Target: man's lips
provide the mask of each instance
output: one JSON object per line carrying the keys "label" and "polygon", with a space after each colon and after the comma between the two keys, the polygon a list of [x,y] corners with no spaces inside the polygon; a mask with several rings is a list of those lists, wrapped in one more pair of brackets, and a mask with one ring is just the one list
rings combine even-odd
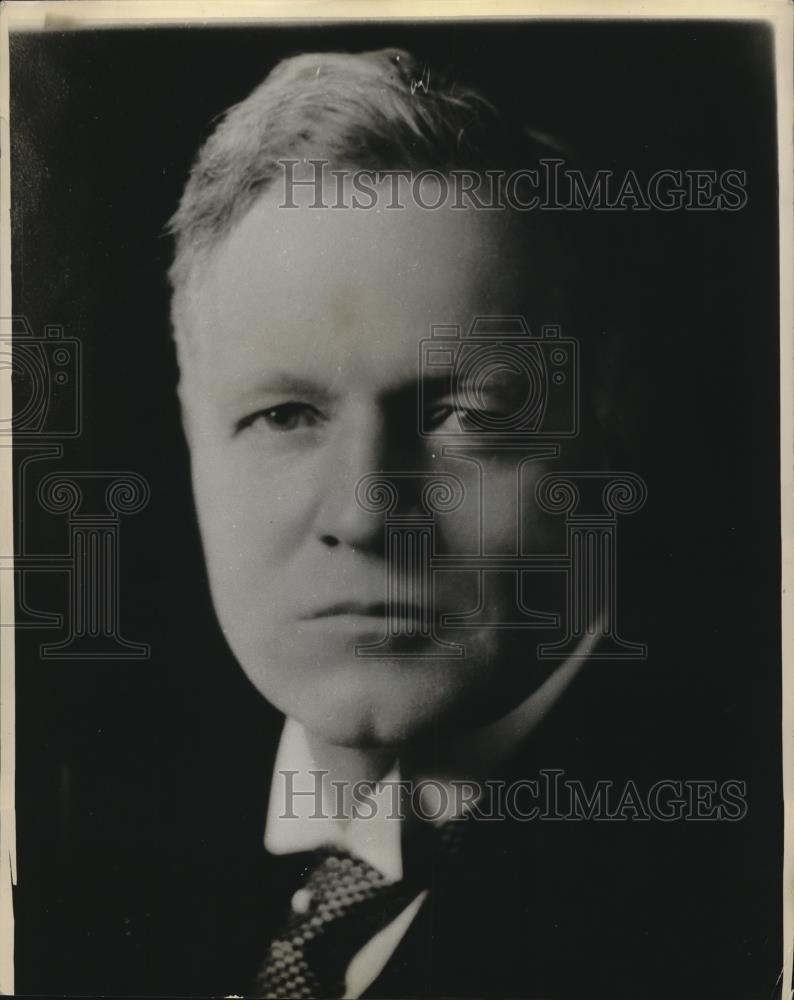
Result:
{"label": "man's lips", "polygon": [[319,618],[334,617],[345,615],[358,615],[376,617],[383,617],[386,613],[386,606],[384,602],[369,602],[357,600],[340,600],[312,610],[301,616],[305,620],[311,620]]}
{"label": "man's lips", "polygon": [[300,620],[308,621],[346,616],[353,616],[384,620],[391,618],[423,620],[438,619],[441,614],[441,610],[400,601],[396,601],[390,610],[386,602],[381,601],[377,602],[358,600],[341,600],[311,610],[301,615]]}

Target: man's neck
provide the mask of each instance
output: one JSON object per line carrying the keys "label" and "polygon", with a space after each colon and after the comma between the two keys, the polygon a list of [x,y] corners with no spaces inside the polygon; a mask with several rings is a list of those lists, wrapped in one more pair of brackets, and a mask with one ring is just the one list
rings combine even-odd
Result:
{"label": "man's neck", "polygon": [[348,812],[351,804],[350,791],[358,783],[376,783],[390,773],[397,763],[397,752],[394,748],[368,747],[362,748],[341,746],[330,743],[314,733],[305,730],[306,742],[313,761],[317,769],[323,772],[323,784],[329,801],[333,801],[341,805],[344,812]]}

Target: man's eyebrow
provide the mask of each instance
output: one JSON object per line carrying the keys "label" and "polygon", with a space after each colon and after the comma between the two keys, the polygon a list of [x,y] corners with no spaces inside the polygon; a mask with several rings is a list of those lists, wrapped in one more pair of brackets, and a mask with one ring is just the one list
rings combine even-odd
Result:
{"label": "man's eyebrow", "polygon": [[423,392],[428,393],[442,393],[449,392],[452,374],[451,369],[446,371],[423,371],[420,377]]}
{"label": "man's eyebrow", "polygon": [[254,397],[273,392],[287,393],[319,399],[326,399],[331,397],[333,393],[330,387],[306,376],[286,371],[274,371],[268,373],[251,385],[246,387],[244,395],[248,397]]}
{"label": "man's eyebrow", "polygon": [[481,380],[481,374],[475,370],[462,376],[458,373],[454,372],[451,367],[446,371],[439,371],[423,372],[421,378],[423,392],[428,395],[435,394],[444,394],[454,390],[464,388],[468,389],[475,385],[479,386],[480,391],[493,390],[511,389],[517,384],[523,384],[526,379],[526,374],[505,368],[500,368],[490,371],[484,385]]}

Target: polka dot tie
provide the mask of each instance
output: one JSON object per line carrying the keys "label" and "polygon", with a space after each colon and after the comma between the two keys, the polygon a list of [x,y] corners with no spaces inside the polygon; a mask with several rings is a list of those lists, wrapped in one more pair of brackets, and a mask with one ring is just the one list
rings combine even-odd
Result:
{"label": "polka dot tie", "polygon": [[317,862],[302,885],[292,897],[291,912],[283,929],[272,942],[250,995],[275,1000],[287,1000],[307,998],[338,998],[344,995],[346,970],[353,956],[375,934],[393,920],[421,889],[414,883],[392,882],[366,862],[342,851],[330,848],[317,852]]}

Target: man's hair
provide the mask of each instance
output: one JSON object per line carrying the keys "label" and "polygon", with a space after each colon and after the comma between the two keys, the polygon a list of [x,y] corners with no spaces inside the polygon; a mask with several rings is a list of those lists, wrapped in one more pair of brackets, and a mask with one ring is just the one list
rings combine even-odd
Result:
{"label": "man's hair", "polygon": [[524,168],[551,149],[544,140],[503,115],[478,90],[459,84],[450,72],[428,67],[403,50],[388,49],[357,54],[328,53],[304,54],[283,60],[245,100],[229,108],[197,155],[178,208],[168,225],[175,240],[175,258],[169,274],[175,293],[182,288],[197,258],[213,248],[282,172],[281,161],[322,158],[339,168],[363,168],[374,171],[435,169],[442,172],[456,169],[483,172],[489,168],[510,169]]}

